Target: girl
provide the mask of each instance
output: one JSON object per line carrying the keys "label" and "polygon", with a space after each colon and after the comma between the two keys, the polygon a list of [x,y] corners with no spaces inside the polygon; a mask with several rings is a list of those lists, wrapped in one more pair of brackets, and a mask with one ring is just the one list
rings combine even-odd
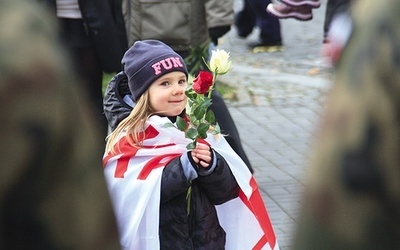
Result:
{"label": "girl", "polygon": [[[124,249],[247,249],[254,247],[260,240],[264,239],[260,246],[272,244],[271,250],[276,245],[273,232],[264,206],[256,188],[251,187],[252,176],[247,167],[228,145],[221,135],[217,138],[211,135],[205,140],[199,142],[194,150],[187,151],[186,146],[190,141],[185,136],[183,132],[172,126],[165,126],[175,122],[177,116],[185,117],[187,78],[187,70],[183,59],[164,43],[154,40],[136,41],[125,54],[122,61],[133,100],[136,104],[130,115],[122,121],[108,139],[103,163],[105,174],[111,195],[118,224],[121,243]],[[238,238],[243,235],[251,230],[249,238]],[[249,218],[250,224],[242,224],[242,219]],[[256,213],[261,215],[262,222],[257,221]],[[257,201],[248,199],[255,194]],[[253,202],[258,203],[255,209]],[[247,189],[247,197],[243,189]]]}

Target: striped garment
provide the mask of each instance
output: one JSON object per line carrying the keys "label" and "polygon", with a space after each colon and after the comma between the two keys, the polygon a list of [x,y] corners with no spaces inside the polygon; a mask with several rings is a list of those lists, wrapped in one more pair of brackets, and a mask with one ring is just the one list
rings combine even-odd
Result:
{"label": "striped garment", "polygon": [[[159,238],[158,233],[161,178],[163,169],[171,160],[187,151],[186,146],[191,140],[186,139],[183,132],[173,127],[163,126],[171,121],[165,117],[153,116],[146,122],[146,129],[142,134],[144,141],[142,148],[133,148],[127,143],[125,135],[121,137],[117,144],[124,153],[118,154],[106,153],[103,160],[104,171],[116,216],[120,234],[120,239],[123,249],[131,249],[150,250],[159,249]],[[239,197],[216,207],[220,223],[226,233],[226,249],[270,249],[275,250],[279,249],[277,241],[268,214],[254,178],[243,161],[233,150],[222,136],[214,136],[210,134],[206,140],[227,162],[241,189]]]}

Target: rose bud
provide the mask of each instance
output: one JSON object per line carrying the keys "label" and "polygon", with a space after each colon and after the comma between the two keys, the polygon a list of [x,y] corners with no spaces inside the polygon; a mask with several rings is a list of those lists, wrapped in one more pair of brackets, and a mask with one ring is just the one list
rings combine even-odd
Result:
{"label": "rose bud", "polygon": [[216,49],[218,50],[212,50],[212,55],[210,60],[210,64],[209,66],[211,71],[216,73],[222,75],[226,73],[230,70],[231,70],[231,61],[229,61],[229,57],[230,57],[229,53],[223,50]]}
{"label": "rose bud", "polygon": [[193,81],[192,89],[197,93],[200,94],[204,94],[208,92],[210,88],[213,84],[213,76],[210,72],[206,71],[200,71],[199,74]]}

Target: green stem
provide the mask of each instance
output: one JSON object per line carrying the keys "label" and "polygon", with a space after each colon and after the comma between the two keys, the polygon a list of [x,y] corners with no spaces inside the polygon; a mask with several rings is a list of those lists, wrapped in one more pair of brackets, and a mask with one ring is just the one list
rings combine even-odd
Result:
{"label": "green stem", "polygon": [[211,99],[212,91],[214,88],[216,78],[217,74],[217,73],[216,71],[213,75],[213,82],[212,86],[211,86],[209,91],[208,94],[208,98]]}
{"label": "green stem", "polygon": [[190,188],[192,188],[190,185],[187,191],[186,197],[187,205],[187,215],[191,214],[190,213],[191,205],[190,207],[191,201],[191,193],[192,189]]}

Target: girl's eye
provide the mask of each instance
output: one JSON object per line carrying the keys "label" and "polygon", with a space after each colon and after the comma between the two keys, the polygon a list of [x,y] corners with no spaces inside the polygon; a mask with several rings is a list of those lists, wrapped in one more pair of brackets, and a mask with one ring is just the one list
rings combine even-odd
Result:
{"label": "girl's eye", "polygon": [[182,84],[186,84],[186,80],[181,80],[177,83]]}
{"label": "girl's eye", "polygon": [[163,82],[161,82],[160,85],[163,86],[168,86],[169,84],[169,82],[165,81]]}

